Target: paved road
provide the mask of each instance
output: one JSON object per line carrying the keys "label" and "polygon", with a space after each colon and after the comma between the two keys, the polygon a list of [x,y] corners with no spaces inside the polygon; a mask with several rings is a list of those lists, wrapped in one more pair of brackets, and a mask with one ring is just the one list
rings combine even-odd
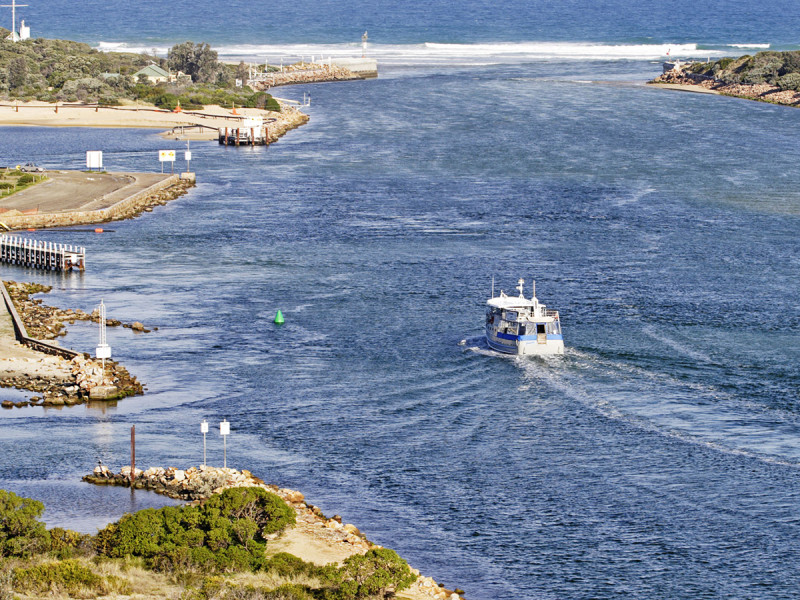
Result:
{"label": "paved road", "polygon": [[78,171],[48,171],[49,180],[0,200],[0,208],[11,209],[22,211],[37,209],[39,213],[54,213],[81,210],[96,210],[106,208],[170,176],[169,174],[153,173],[90,173]]}

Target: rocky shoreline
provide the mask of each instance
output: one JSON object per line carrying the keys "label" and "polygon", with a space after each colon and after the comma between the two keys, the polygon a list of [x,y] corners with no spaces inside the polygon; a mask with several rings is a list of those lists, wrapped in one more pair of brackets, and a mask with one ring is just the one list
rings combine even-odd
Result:
{"label": "rocky shoreline", "polygon": [[[185,469],[152,467],[145,470],[135,469],[131,480],[131,466],[123,466],[117,474],[104,465],[97,465],[92,473],[83,477],[83,481],[97,485],[115,485],[150,490],[176,499],[198,503],[229,488],[242,487],[260,487],[281,497],[296,513],[296,526],[285,534],[271,534],[271,543],[305,560],[322,564],[341,560],[353,554],[363,554],[371,548],[381,547],[369,541],[354,524],[343,523],[341,516],[326,517],[320,508],[308,503],[301,492],[268,484],[248,471],[202,465]],[[408,589],[403,591],[401,595],[415,600],[463,600],[461,590],[449,590],[429,577],[422,576],[419,570],[411,568],[418,580]],[[313,555],[304,554],[303,549],[317,548]]]}
{"label": "rocky shoreline", "polygon": [[298,63],[299,64],[284,66],[281,71],[267,74],[263,81],[249,81],[248,84],[255,89],[261,91],[267,91],[272,87],[294,84],[317,83],[339,81],[345,81],[365,79],[362,75],[357,74],[345,67],[334,65]]}
{"label": "rocky shoreline", "polygon": [[[112,360],[106,360],[104,370],[101,363],[85,354],[78,353],[71,359],[60,356],[53,356],[29,350],[30,356],[0,356],[0,386],[28,390],[36,393],[27,401],[14,402],[6,400],[0,404],[4,408],[20,407],[38,404],[49,406],[71,406],[93,400],[114,400],[143,393],[143,386],[125,367]],[[77,319],[98,322],[99,314],[96,310],[90,314],[80,310],[62,309],[44,305],[41,299],[30,298],[33,294],[50,292],[50,286],[9,281],[4,283],[17,312],[31,337],[44,340],[52,340],[66,334],[64,322],[74,323]],[[143,333],[151,331],[138,322],[125,323],[112,319],[107,319],[106,326],[124,326]]]}
{"label": "rocky shoreline", "polygon": [[800,106],[800,92],[789,90],[783,90],[779,87],[766,84],[730,84],[707,76],[690,73],[678,67],[657,77],[647,84],[661,84],[699,87],[722,95],[788,106]]}

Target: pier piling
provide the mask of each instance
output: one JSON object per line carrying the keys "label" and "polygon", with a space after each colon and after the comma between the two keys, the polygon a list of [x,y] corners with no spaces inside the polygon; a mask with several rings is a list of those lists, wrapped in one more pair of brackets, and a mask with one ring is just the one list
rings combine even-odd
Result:
{"label": "pier piling", "polygon": [[1,235],[0,240],[0,261],[27,267],[45,270],[68,271],[74,268],[83,271],[85,267],[85,248],[62,244],[7,235]]}

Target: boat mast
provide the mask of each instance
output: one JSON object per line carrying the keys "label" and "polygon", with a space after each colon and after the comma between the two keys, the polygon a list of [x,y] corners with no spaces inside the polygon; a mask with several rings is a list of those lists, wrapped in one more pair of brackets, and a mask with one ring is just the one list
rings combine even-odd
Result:
{"label": "boat mast", "polygon": [[491,298],[494,298],[494,285],[495,279],[493,274],[492,278],[491,291]]}

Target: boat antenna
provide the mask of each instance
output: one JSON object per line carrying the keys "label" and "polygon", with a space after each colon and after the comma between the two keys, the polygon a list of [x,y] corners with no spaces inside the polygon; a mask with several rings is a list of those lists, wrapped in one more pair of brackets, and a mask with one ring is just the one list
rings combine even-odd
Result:
{"label": "boat antenna", "polygon": [[522,298],[524,298],[524,279],[519,279],[517,289],[519,290],[521,299]]}
{"label": "boat antenna", "polygon": [[494,286],[495,280],[494,275],[492,275],[491,294],[491,298],[494,298]]}
{"label": "boat antenna", "polygon": [[534,279],[533,281],[533,295],[532,299],[535,299],[536,297],[536,291],[535,293],[536,287],[536,283]]}

